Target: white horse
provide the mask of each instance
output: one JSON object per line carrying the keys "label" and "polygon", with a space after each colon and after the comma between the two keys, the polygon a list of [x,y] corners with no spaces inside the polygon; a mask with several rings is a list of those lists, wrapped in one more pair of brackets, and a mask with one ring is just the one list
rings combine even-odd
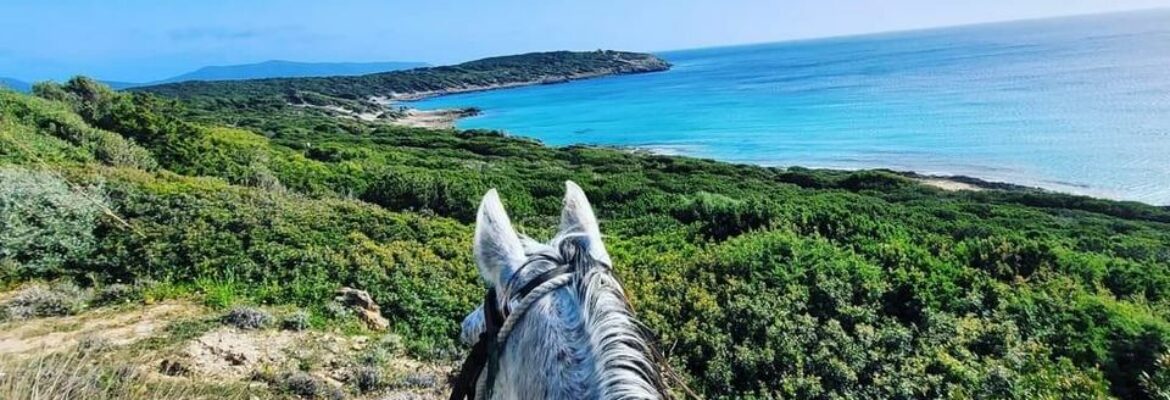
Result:
{"label": "white horse", "polygon": [[[500,301],[486,306],[497,306],[506,320],[496,336],[499,350],[494,357],[496,370],[479,374],[475,394],[476,399],[658,399],[669,397],[649,343],[640,324],[635,318],[621,286],[613,273],[610,258],[603,244],[596,217],[582,190],[572,182],[567,182],[559,233],[546,245],[515,233],[495,190],[488,191],[479,206],[474,244],[474,252],[480,273]],[[484,305],[464,319],[461,338],[466,343],[474,346],[485,329]]]}

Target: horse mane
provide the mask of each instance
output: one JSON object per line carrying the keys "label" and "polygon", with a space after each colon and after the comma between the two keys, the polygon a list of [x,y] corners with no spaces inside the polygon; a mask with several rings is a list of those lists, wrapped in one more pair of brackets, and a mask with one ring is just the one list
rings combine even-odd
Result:
{"label": "horse mane", "polygon": [[563,233],[546,245],[525,238],[525,253],[531,259],[537,257],[549,260],[550,264],[569,265],[574,272],[574,278],[567,288],[574,291],[579,302],[586,338],[593,351],[595,369],[591,377],[598,385],[598,397],[602,399],[640,399],[671,398],[656,363],[656,353],[647,330],[636,317],[621,285],[608,262],[595,259],[589,250],[590,242],[585,235],[577,233]]}

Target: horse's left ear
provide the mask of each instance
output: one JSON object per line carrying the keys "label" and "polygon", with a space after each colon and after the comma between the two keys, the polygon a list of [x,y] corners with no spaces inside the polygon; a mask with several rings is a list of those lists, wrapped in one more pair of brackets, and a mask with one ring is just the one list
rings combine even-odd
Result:
{"label": "horse's left ear", "polygon": [[559,230],[563,233],[574,233],[584,235],[588,240],[589,252],[594,259],[610,265],[611,261],[602,241],[598,221],[589,202],[581,188],[572,181],[566,181],[566,191]]}
{"label": "horse's left ear", "polygon": [[484,197],[478,209],[475,235],[474,240],[474,252],[477,264],[482,277],[489,285],[494,286],[509,280],[515,268],[519,267],[525,260],[524,251],[520,239],[514,230],[495,189],[491,189]]}

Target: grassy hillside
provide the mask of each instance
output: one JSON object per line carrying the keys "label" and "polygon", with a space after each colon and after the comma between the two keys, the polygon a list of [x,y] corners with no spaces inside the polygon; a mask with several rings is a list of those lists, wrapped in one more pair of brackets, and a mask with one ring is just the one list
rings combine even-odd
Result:
{"label": "grassy hillside", "polygon": [[[596,206],[616,267],[639,314],[656,334],[671,364],[706,398],[1155,398],[1169,394],[1170,298],[1170,210],[1146,205],[1027,191],[944,192],[883,171],[848,172],[767,168],[581,146],[555,148],[486,131],[434,131],[341,120],[313,113],[211,115],[198,108],[222,94],[230,102],[233,86],[217,86],[177,102],[142,93],[116,93],[84,78],[65,85],[39,85],[36,97],[0,91],[0,279],[9,284],[31,280],[71,280],[88,287],[139,281],[155,293],[189,293],[218,308],[242,304],[297,305],[311,310],[317,329],[333,324],[323,305],[342,284],[369,290],[413,354],[430,359],[458,356],[458,323],[482,294],[471,256],[471,225],[478,196],[496,186],[520,229],[539,238],[555,226],[565,179],[579,182]],[[305,81],[331,91],[326,81]]]}

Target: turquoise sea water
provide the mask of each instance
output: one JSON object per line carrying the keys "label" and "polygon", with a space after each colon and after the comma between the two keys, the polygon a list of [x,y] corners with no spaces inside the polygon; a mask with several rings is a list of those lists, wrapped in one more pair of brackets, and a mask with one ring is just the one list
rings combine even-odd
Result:
{"label": "turquoise sea water", "polygon": [[484,109],[483,115],[459,121],[460,128],[492,128],[558,145],[581,143],[639,147],[661,152],[764,165],[842,168],[887,168],[933,174],[958,174],[1076,193],[1170,205],[1170,10],[983,25],[920,31],[659,53],[675,65],[672,71],[441,97],[413,103],[421,109],[472,106]]}

